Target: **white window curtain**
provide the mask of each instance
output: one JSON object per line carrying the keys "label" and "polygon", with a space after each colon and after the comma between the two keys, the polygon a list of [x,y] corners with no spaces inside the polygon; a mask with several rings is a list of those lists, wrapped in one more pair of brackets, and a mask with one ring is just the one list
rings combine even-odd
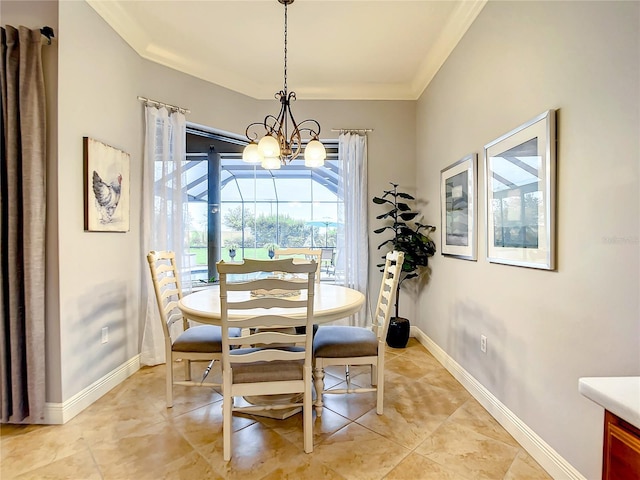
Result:
{"label": "white window curtain", "polygon": [[[186,174],[184,170],[186,159],[186,120],[184,114],[177,112],[170,112],[164,107],[159,108],[146,104],[145,109],[146,127],[143,171],[142,240],[142,286],[145,320],[140,359],[142,365],[154,365],[165,362],[165,341],[154,292],[150,277],[146,256],[149,251],[171,250],[175,252],[178,270],[185,273],[189,266],[188,257],[188,210]],[[191,282],[182,280],[183,288],[188,287]]]}
{"label": "white window curtain", "polygon": [[[348,132],[340,134],[338,149],[339,169],[338,192],[339,196],[343,201],[338,210],[338,230],[336,268],[336,282],[357,290],[363,293],[367,298],[364,305],[368,305],[368,275],[369,261],[367,209],[368,201],[367,178],[367,136]],[[351,325],[362,326],[367,325],[366,307],[348,320]]]}

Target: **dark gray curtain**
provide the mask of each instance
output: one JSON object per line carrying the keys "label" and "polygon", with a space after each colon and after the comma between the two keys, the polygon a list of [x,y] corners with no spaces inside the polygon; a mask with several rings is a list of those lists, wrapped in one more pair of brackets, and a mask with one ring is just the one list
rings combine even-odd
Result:
{"label": "dark gray curtain", "polygon": [[1,254],[0,285],[0,309],[2,317],[0,328],[1,423],[42,423],[44,419],[45,395],[45,206],[46,114],[44,83],[41,55],[41,35],[39,30],[7,26],[2,29],[2,61],[0,67],[2,122],[0,181],[1,198],[0,202],[0,250]]}

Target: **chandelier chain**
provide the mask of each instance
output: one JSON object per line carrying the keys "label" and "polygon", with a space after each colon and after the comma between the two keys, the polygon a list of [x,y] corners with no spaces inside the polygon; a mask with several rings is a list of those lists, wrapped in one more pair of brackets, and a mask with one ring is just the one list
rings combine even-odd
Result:
{"label": "chandelier chain", "polygon": [[[310,137],[305,150],[305,165],[311,167],[322,165],[326,157],[326,151],[319,138],[321,127],[317,120],[307,119],[298,124],[295,120],[291,108],[291,102],[296,100],[295,92],[288,92],[288,5],[294,2],[294,0],[277,0],[284,6],[284,81],[283,90],[275,94],[281,105],[280,111],[277,116],[267,115],[262,122],[255,122],[248,125],[245,134],[249,142],[243,153],[243,160],[250,163],[261,162],[263,167],[269,169],[278,169],[280,165],[289,163],[299,156],[302,150],[303,142],[302,138],[303,132]],[[265,134],[257,144],[258,134],[252,128],[260,126],[265,130]],[[289,133],[289,122],[291,122],[291,133]]]}
{"label": "chandelier chain", "polygon": [[285,2],[284,7],[285,12],[284,13],[284,92],[286,97],[287,91],[287,39],[288,27],[287,12],[287,8],[288,4]]}

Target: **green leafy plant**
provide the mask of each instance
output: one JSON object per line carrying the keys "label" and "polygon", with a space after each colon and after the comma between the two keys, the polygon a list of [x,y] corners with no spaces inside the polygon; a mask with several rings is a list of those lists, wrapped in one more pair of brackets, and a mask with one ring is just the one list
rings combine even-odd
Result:
{"label": "green leafy plant", "polygon": [[[420,223],[414,220],[421,214],[412,208],[410,203],[415,201],[414,196],[397,190],[398,184],[390,182],[394,189],[385,190],[382,196],[373,198],[373,203],[387,206],[388,210],[375,218],[384,221],[386,225],[373,231],[377,234],[392,233],[392,237],[383,241],[377,248],[380,249],[387,246],[392,250],[404,251],[404,261],[395,299],[395,316],[398,317],[400,286],[407,280],[419,277],[425,272],[428,265],[428,259],[436,253],[436,245],[429,235],[436,230],[435,226]],[[384,263],[376,265],[383,268]]]}

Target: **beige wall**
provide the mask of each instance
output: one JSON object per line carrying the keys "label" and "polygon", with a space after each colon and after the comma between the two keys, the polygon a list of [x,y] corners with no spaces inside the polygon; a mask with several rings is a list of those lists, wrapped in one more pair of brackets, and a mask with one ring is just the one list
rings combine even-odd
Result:
{"label": "beige wall", "polygon": [[[640,375],[639,228],[640,37],[639,2],[489,2],[417,104],[417,180],[421,194],[434,200],[426,212],[429,218],[437,218],[440,170],[469,153],[479,153],[479,261],[471,262],[439,256],[434,258],[432,280],[419,299],[419,327],[563,457],[589,479],[601,477],[602,409],[577,393],[578,377]],[[557,272],[551,272],[494,264],[486,262],[483,145],[548,109],[558,109],[558,149]],[[488,354],[480,353],[480,334],[488,336]]]}
{"label": "beige wall", "polygon": [[[58,47],[59,77],[47,75],[47,87],[58,95],[58,109],[51,123],[59,129],[52,139],[49,210],[50,232],[48,257],[53,264],[48,273],[48,295],[47,327],[48,345],[47,402],[64,402],[136,355],[139,351],[144,319],[140,312],[140,276],[146,273],[140,251],[140,201],[144,124],[142,104],[136,98],[140,95],[190,108],[193,112],[186,117],[190,122],[242,135],[247,124],[278,107],[275,101],[258,101],[165,67],[141,59],[86,3],[66,2],[43,2],[44,11],[23,7],[31,2],[17,2],[9,17],[3,1],[3,22],[10,23],[21,11],[35,27],[48,23],[55,27]],[[324,138],[336,137],[331,128],[374,128],[369,137],[369,181],[371,196],[393,179],[413,190],[415,165],[415,102],[347,101],[343,102],[297,101],[295,108],[299,118],[314,117],[322,123]],[[82,136],[90,136],[131,154],[131,230],[126,233],[90,233],[83,230]],[[370,273],[374,296],[379,285],[380,273],[373,267]],[[101,328],[109,326],[109,343],[101,344]],[[48,10],[59,15],[59,27],[49,16],[41,14]],[[378,254],[374,240],[370,246],[374,267]],[[407,302],[403,314],[413,316],[413,305]]]}
{"label": "beige wall", "polygon": [[[336,128],[370,128],[375,130],[368,134],[368,181],[369,197],[379,194],[393,181],[402,185],[410,191],[415,191],[415,112],[416,102],[408,101],[310,101],[298,100],[292,105],[297,119],[314,118],[322,125],[321,138],[337,138],[338,133],[330,131]],[[188,108],[192,111],[187,116],[187,121],[228,132],[243,135],[248,124],[260,120],[268,113],[276,114],[279,107],[277,101],[257,101],[245,96],[156,64],[144,61],[144,80],[139,95]],[[381,278],[381,274],[375,265],[380,262],[381,252],[375,248],[383,241],[377,236],[372,236],[369,243],[370,259],[370,289],[373,294],[372,302],[376,301]],[[414,318],[414,303],[408,300],[401,304],[401,314],[410,318]],[[372,209],[369,213],[370,230],[375,224],[376,211]]]}
{"label": "beige wall", "polygon": [[[59,297],[61,344],[61,400],[65,401],[136,355],[139,350],[139,325],[141,260],[140,253],[140,206],[143,117],[136,96],[141,88],[141,60],[86,3],[61,1],[59,5],[58,156],[58,226],[60,275],[59,280]],[[85,135],[130,153],[130,203],[130,231],[126,233],[84,232],[83,163],[82,139]],[[109,328],[109,343],[101,344],[101,330],[104,326]]]}

